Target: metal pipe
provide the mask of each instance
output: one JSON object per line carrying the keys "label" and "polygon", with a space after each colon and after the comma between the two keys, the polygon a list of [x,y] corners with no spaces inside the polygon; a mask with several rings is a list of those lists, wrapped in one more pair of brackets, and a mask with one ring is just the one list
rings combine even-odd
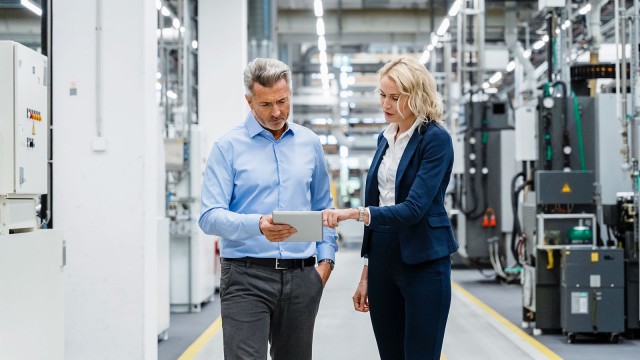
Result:
{"label": "metal pipe", "polygon": [[[193,197],[192,181],[195,174],[191,171],[192,157],[193,152],[191,148],[193,145],[191,137],[192,136],[191,127],[192,123],[191,118],[191,103],[190,99],[191,85],[189,72],[191,55],[189,48],[191,46],[192,34],[191,30],[192,26],[189,6],[190,0],[182,0],[183,7],[182,22],[185,29],[183,36],[183,61],[182,65],[183,75],[183,90],[182,107],[185,111],[184,126],[186,123],[186,132],[185,141],[189,150],[188,155],[185,160],[185,169],[187,173],[187,200],[189,203],[188,210],[189,212],[188,217],[189,221],[193,222],[197,221],[193,217],[194,198]],[[189,292],[188,296],[189,306],[189,312],[193,312],[193,281],[192,276],[193,268],[193,244],[196,240],[190,231],[188,246],[188,286]]]}
{"label": "metal pipe", "polygon": [[450,105],[452,105],[452,75],[451,77],[452,69],[452,63],[451,58],[452,54],[451,43],[451,37],[449,34],[445,34],[445,38],[443,40],[443,50],[444,56],[443,56],[445,79],[445,103],[449,104],[446,119],[447,124],[451,128],[452,125],[453,115],[452,111],[454,107]]}
{"label": "metal pipe", "polygon": [[553,64],[554,43],[553,38],[554,40],[555,35],[553,31],[554,15],[550,10],[547,14],[547,34],[549,38],[547,49],[547,64],[548,62],[547,79],[548,83],[553,83],[554,62]]}
{"label": "metal pipe", "polygon": [[[640,120],[640,53],[633,48],[631,52],[632,58],[631,68],[632,80],[632,105],[633,113],[631,138],[632,146],[632,157],[637,160],[638,154],[638,135],[636,127]],[[633,21],[632,39],[631,44],[638,44],[640,29],[640,18],[639,14],[640,8],[640,0],[634,0],[634,9],[632,17]]]}
{"label": "metal pipe", "polygon": [[[626,16],[620,16],[620,45],[622,54],[620,60],[620,84],[621,88],[620,91],[621,97],[620,101],[621,107],[621,115],[625,128],[628,128],[627,109],[627,76],[626,43]],[[621,4],[620,13],[626,9],[625,0],[620,0],[620,6]],[[635,155],[632,150],[631,154],[627,153],[627,158],[633,158]],[[629,152],[629,139],[627,136],[626,147]],[[635,130],[632,125],[631,129],[632,137]],[[632,140],[631,142],[631,150],[635,147]]]}
{"label": "metal pipe", "polygon": [[464,81],[463,77],[462,66],[464,58],[463,49],[463,44],[462,40],[464,35],[463,32],[463,22],[466,5],[466,1],[463,1],[461,8],[457,15],[456,27],[457,29],[456,43],[457,49],[457,64],[456,69],[457,75],[457,79],[460,85],[460,89],[464,92]]}
{"label": "metal pipe", "polygon": [[485,0],[478,0],[477,7],[478,12],[475,18],[477,26],[476,30],[477,32],[476,42],[478,63],[477,64],[478,68],[477,82],[479,87],[483,86],[482,85],[483,80],[483,74],[485,70],[485,47],[484,49],[485,41]]}
{"label": "metal pipe", "polygon": [[[601,27],[601,0],[591,0],[592,9],[589,13],[589,25],[588,29],[590,36],[590,44],[589,48],[590,54],[590,64],[599,64],[599,49],[602,42]],[[593,97],[596,95],[596,79],[589,80],[590,96]]]}
{"label": "metal pipe", "polygon": [[96,106],[96,133],[97,137],[102,137],[103,128],[102,93],[102,72],[103,68],[102,63],[102,45],[103,47],[102,38],[102,0],[96,0],[96,25],[95,29],[96,43],[96,74],[95,78],[96,84],[95,83],[96,90],[95,94]]}

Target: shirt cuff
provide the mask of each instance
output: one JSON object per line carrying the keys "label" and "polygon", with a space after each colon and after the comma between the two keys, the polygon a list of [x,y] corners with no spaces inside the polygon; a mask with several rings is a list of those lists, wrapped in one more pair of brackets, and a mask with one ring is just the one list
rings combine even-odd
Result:
{"label": "shirt cuff", "polygon": [[[259,223],[260,219],[263,215],[259,214],[248,214],[246,224],[250,226],[248,226],[250,234],[250,236],[258,236],[263,235],[263,234],[260,229]],[[255,226],[252,225],[255,224]]]}
{"label": "shirt cuff", "polygon": [[369,226],[369,225],[371,222],[371,214],[368,206],[367,208],[366,206],[365,211],[368,215],[368,217],[369,221],[364,223],[365,226]]}
{"label": "shirt cuff", "polygon": [[324,259],[329,259],[335,262],[335,251],[333,247],[332,247],[328,244],[322,244],[317,247],[317,254],[316,256],[318,261]]}

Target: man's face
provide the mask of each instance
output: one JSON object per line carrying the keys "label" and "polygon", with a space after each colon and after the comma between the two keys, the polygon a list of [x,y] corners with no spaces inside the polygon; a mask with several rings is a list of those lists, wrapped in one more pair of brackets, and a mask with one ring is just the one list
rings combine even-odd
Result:
{"label": "man's face", "polygon": [[254,116],[261,126],[273,133],[277,139],[283,132],[290,110],[290,92],[286,79],[282,79],[270,88],[265,87],[257,83],[253,85],[253,96],[249,97],[245,96]]}

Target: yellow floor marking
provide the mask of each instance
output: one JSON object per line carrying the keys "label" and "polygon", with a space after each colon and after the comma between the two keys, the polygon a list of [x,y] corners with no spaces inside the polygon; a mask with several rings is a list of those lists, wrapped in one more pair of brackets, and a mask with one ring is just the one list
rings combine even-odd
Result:
{"label": "yellow floor marking", "polygon": [[490,315],[508,328],[525,341],[550,359],[555,360],[562,360],[562,358],[544,345],[499,314],[474,296],[455,282],[452,282],[452,288],[456,291],[463,295]]}
{"label": "yellow floor marking", "polygon": [[222,320],[220,316],[219,316],[185,351],[177,360],[192,360],[201,350],[215,335],[222,327]]}

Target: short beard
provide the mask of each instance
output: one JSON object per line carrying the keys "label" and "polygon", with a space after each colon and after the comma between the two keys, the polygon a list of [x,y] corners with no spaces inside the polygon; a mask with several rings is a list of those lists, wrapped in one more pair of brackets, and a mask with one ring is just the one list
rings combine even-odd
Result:
{"label": "short beard", "polygon": [[270,127],[269,126],[270,123],[265,121],[261,118],[257,116],[256,112],[252,110],[252,113],[254,117],[260,125],[268,130],[275,131],[282,129],[282,127],[286,126],[286,124],[288,119],[288,115],[283,119],[278,121],[284,121],[283,126],[277,129],[274,129]]}

